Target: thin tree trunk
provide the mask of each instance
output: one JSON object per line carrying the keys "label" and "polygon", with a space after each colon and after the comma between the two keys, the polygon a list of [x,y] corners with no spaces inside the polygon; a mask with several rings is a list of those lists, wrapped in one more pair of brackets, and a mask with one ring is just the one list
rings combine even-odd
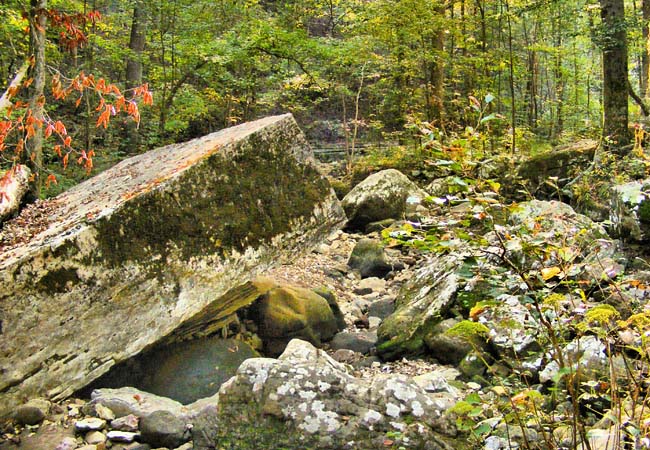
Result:
{"label": "thin tree trunk", "polygon": [[515,93],[514,70],[513,40],[512,29],[512,20],[510,10],[509,0],[505,0],[505,4],[507,20],[508,34],[509,69],[510,77],[509,83],[511,100],[511,119],[512,139],[511,143],[512,147],[511,150],[514,154],[516,150],[516,102]]}
{"label": "thin tree trunk", "polygon": [[648,98],[649,95],[648,88],[650,73],[650,0],[642,0],[642,24],[643,46],[642,56],[641,77],[641,95],[643,99]]}
{"label": "thin tree trunk", "polygon": [[[145,6],[143,0],[136,0],[133,10],[129,47],[130,53],[127,59],[126,70],[126,78],[125,82],[127,90],[132,89],[142,84],[142,75],[143,71],[142,56],[145,45]],[[126,127],[127,139],[126,137],[127,149],[127,153],[133,153],[137,152],[139,141],[139,134],[137,124],[133,121],[128,121]]]}
{"label": "thin tree trunk", "polygon": [[[45,59],[45,39],[47,0],[30,0],[31,11],[29,16],[31,48],[34,62],[31,74],[33,79],[30,89],[30,99],[29,106],[33,117],[42,124],[44,113]],[[40,175],[42,168],[43,126],[35,126],[35,135],[26,141],[25,162],[35,175],[29,184],[28,201],[33,201],[39,198],[41,183]]]}

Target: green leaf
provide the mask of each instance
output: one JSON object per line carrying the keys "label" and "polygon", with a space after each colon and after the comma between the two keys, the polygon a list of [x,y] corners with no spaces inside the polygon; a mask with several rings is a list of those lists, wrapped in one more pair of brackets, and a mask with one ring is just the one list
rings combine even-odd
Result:
{"label": "green leaf", "polygon": [[484,99],[484,102],[487,104],[491,103],[495,98],[492,94],[488,93],[488,95],[487,93]]}
{"label": "green leaf", "polygon": [[487,115],[480,120],[481,125],[482,124],[489,121],[497,119],[497,115],[494,113]]}

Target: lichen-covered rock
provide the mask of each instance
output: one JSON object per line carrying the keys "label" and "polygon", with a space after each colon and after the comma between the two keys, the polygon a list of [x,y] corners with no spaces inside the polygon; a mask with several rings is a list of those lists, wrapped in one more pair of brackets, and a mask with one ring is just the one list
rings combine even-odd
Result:
{"label": "lichen-covered rock", "polygon": [[266,354],[276,356],[283,352],[289,341],[295,338],[305,340],[315,345],[320,346],[322,342],[332,339],[340,327],[340,322],[335,315],[327,300],[323,297],[308,289],[293,286],[281,285],[268,290],[252,307],[250,317],[258,326],[258,334],[264,344],[264,350]]}
{"label": "lichen-covered rock", "polygon": [[0,177],[0,224],[18,212],[23,198],[28,190],[28,181],[31,175],[30,169],[24,165],[17,165],[3,173]]}
{"label": "lichen-covered rock", "polygon": [[342,200],[342,205],[349,219],[348,224],[351,228],[362,229],[371,222],[375,222],[390,218],[400,220],[407,210],[407,201],[409,197],[413,197],[412,203],[418,203],[426,198],[427,194],[400,172],[394,169],[387,169],[370,176],[353,188]]}
{"label": "lichen-covered rock", "polygon": [[345,221],[344,214],[330,186],[317,170],[309,147],[291,115],[266,118],[224,130],[190,142],[169,146],[129,159],[53,199],[22,211],[21,218],[4,223],[0,238],[0,416],[6,415],[26,398],[40,396],[61,400],[109,370],[115,364],[131,357],[182,327],[184,333],[201,333],[201,326],[207,322],[214,331],[222,328],[236,310],[257,298],[245,295],[223,299],[230,289],[245,283],[257,273],[312,246]]}
{"label": "lichen-covered rock", "polygon": [[383,375],[373,379],[359,379],[348,374],[344,366],[304,341],[292,340],[279,359],[252,358],[243,363],[236,376],[223,385],[220,392],[219,407],[220,420],[225,424],[229,420],[240,423],[244,417],[256,425],[251,429],[242,428],[240,438],[246,440],[246,433],[262,433],[261,429],[285,423],[283,447],[291,442],[293,448],[344,448],[365,449],[380,448],[389,431],[399,431],[414,447],[428,441],[427,448],[438,449],[451,448],[440,434],[455,435],[456,431],[452,420],[442,414],[458,399],[450,394],[429,394],[412,380],[400,375]]}
{"label": "lichen-covered rock", "polygon": [[612,193],[611,198],[610,219],[612,223],[612,231],[615,236],[628,241],[637,242],[646,242],[650,237],[650,178],[649,180],[635,181],[623,184],[613,186],[611,190]]}
{"label": "lichen-covered rock", "polygon": [[429,331],[445,318],[445,314],[454,302],[459,285],[459,278],[455,271],[461,267],[464,259],[458,255],[452,254],[430,258],[401,289],[396,300],[396,310],[381,323],[378,330],[378,339],[377,352],[383,358],[392,359],[407,354],[416,354],[425,352],[424,338]]}

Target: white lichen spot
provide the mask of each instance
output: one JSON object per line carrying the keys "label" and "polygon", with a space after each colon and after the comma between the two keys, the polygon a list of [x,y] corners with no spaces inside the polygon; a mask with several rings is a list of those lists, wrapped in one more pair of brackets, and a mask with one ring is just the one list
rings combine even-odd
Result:
{"label": "white lichen spot", "polygon": [[324,392],[328,390],[331,386],[331,384],[322,381],[318,381],[318,386],[321,392]]}
{"label": "white lichen spot", "polygon": [[306,416],[302,424],[299,425],[299,428],[301,428],[307,432],[311,434],[318,432],[320,428],[320,424],[317,418],[312,416]]}
{"label": "white lichen spot", "polygon": [[368,410],[365,415],[364,414],[362,421],[368,424],[374,424],[382,420],[383,416],[378,412],[374,410]]}
{"label": "white lichen spot", "polygon": [[413,401],[411,406],[413,415],[417,417],[421,417],[424,413],[424,409],[422,407],[421,403],[418,401]]}
{"label": "white lichen spot", "polygon": [[283,396],[288,394],[292,395],[295,394],[295,388],[289,383],[281,385],[280,385],[277,390],[278,395],[283,395]]}
{"label": "white lichen spot", "polygon": [[303,399],[307,400],[311,400],[315,398],[317,394],[315,392],[311,391],[300,391],[299,394],[299,396]]}
{"label": "white lichen spot", "polygon": [[277,401],[279,397],[278,396],[278,395],[274,393],[270,393],[269,395],[269,399],[273,401]]}
{"label": "white lichen spot", "polygon": [[302,413],[306,413],[308,409],[308,405],[306,403],[303,403],[299,404],[298,408]]}
{"label": "white lichen spot", "polygon": [[395,417],[393,418],[399,417],[400,413],[400,407],[396,405],[393,403],[388,403],[386,406],[386,414],[391,417]]}
{"label": "white lichen spot", "polygon": [[390,425],[397,430],[401,432],[405,431],[406,430],[406,426],[404,423],[396,422],[390,422]]}
{"label": "white lichen spot", "polygon": [[404,384],[393,380],[389,380],[387,384],[386,390],[392,390],[394,397],[403,402],[415,399],[417,395],[415,390],[410,386]]}

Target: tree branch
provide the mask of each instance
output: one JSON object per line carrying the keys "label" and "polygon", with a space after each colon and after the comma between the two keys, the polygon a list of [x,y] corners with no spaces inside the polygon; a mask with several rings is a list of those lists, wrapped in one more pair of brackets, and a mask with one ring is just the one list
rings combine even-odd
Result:
{"label": "tree branch", "polygon": [[629,78],[627,82],[628,88],[628,92],[634,101],[638,104],[641,109],[644,116],[646,117],[650,115],[650,110],[646,104],[645,106],[645,104],[641,98],[634,90],[629,80]]}
{"label": "tree branch", "polygon": [[10,84],[6,90],[0,98],[0,115],[4,115],[4,113],[12,104],[10,99],[13,95],[13,93],[10,94],[11,91],[18,88],[22,81],[25,77],[30,66],[29,61],[25,61],[14,77]]}

